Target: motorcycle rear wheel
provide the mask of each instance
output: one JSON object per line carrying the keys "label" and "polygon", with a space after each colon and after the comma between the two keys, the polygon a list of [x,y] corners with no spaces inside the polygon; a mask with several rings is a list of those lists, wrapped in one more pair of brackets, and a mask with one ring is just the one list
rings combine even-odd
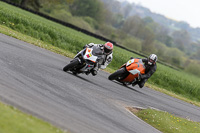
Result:
{"label": "motorcycle rear wheel", "polygon": [[73,60],[67,65],[63,68],[63,71],[67,72],[68,71],[73,68],[79,64],[79,61],[76,59]]}
{"label": "motorcycle rear wheel", "polygon": [[115,80],[123,74],[125,73],[125,68],[123,67],[121,68],[115,72],[111,74],[108,78],[110,80]]}

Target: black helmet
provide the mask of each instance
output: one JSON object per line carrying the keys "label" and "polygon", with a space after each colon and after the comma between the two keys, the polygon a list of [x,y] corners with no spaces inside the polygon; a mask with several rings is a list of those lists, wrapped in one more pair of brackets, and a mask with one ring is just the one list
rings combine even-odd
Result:
{"label": "black helmet", "polygon": [[157,55],[153,54],[151,54],[148,58],[148,64],[150,65],[155,64],[158,58],[157,59]]}

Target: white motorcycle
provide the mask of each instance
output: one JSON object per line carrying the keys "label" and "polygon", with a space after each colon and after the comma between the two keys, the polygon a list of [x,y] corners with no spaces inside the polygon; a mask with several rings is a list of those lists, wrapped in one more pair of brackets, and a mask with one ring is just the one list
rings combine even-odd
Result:
{"label": "white motorcycle", "polygon": [[91,47],[93,48],[85,48],[78,53],[70,63],[63,68],[63,72],[64,70],[65,72],[70,71],[74,74],[85,73],[87,75],[91,73],[91,71],[93,75],[97,75],[92,72],[96,72],[92,70],[96,67],[97,63],[101,64],[104,61],[105,57],[105,56],[100,48],[96,46]]}

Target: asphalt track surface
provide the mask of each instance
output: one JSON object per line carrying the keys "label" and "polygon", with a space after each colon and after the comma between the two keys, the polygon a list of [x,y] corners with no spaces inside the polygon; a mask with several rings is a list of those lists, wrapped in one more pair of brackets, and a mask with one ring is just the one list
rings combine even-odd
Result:
{"label": "asphalt track surface", "polygon": [[97,76],[88,75],[81,74],[77,76],[74,75],[69,72],[63,72],[62,69],[65,65],[69,63],[70,59],[35,46],[2,34],[0,34],[0,100],[6,103],[14,106],[25,112],[40,118],[72,133],[158,133],[159,131],[147,124],[130,113],[125,107],[152,107],[186,118],[200,122],[200,108],[192,105],[145,87],[141,89],[137,87],[126,87],[116,82],[110,81],[106,78],[110,75],[106,72],[100,71]]}

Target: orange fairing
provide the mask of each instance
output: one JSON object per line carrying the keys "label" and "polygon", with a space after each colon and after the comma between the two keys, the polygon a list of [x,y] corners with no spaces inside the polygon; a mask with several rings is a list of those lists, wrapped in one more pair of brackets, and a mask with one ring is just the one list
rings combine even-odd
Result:
{"label": "orange fairing", "polygon": [[144,74],[145,73],[145,69],[143,64],[141,60],[142,59],[134,59],[134,60],[130,65],[126,66],[127,71],[130,71],[135,69],[139,70],[141,74]]}
{"label": "orange fairing", "polygon": [[127,82],[131,82],[137,77],[138,77],[139,74],[145,74],[145,68],[141,59],[131,59],[133,60],[129,60],[126,65],[127,72],[128,71],[131,73],[122,81]]}

